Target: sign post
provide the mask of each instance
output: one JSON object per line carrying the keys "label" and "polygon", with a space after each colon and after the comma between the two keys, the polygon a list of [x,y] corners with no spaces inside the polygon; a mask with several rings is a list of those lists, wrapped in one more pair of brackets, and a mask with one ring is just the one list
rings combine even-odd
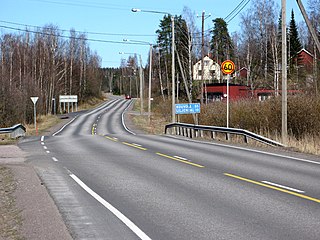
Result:
{"label": "sign post", "polygon": [[235,65],[233,61],[229,60],[225,60],[221,65],[221,69],[223,73],[228,75],[227,78],[227,128],[229,128],[229,88],[230,76],[235,70]]}
{"label": "sign post", "polygon": [[34,126],[36,131],[36,135],[38,135],[38,130],[36,124],[36,104],[38,100],[38,97],[31,97],[31,99],[34,105]]}

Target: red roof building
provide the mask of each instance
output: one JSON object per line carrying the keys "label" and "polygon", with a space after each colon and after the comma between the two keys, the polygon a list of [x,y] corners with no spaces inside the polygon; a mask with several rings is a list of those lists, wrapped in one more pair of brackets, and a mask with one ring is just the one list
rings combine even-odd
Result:
{"label": "red roof building", "polygon": [[[243,99],[256,99],[260,101],[263,101],[275,96],[276,96],[276,92],[275,90],[263,89],[259,89],[251,90],[248,86],[237,84],[229,84],[229,100],[231,101],[235,101]],[[225,83],[217,83],[213,84],[207,84],[204,88],[204,99],[206,99],[206,102],[225,101],[227,97],[227,84]],[[288,90],[288,94],[297,94],[302,92],[298,90]],[[281,91],[279,91],[278,94],[281,95]]]}
{"label": "red roof building", "polygon": [[297,64],[299,66],[304,66],[306,71],[310,73],[311,74],[313,69],[314,61],[314,54],[313,56],[310,52],[303,48],[297,53],[297,57],[294,60],[295,64]]}

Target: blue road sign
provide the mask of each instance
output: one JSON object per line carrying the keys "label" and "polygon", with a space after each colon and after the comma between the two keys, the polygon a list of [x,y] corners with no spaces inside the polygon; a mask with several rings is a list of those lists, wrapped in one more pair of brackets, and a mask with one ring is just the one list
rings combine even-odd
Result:
{"label": "blue road sign", "polygon": [[187,103],[185,104],[175,104],[175,110],[176,114],[191,114],[200,113],[200,103]]}

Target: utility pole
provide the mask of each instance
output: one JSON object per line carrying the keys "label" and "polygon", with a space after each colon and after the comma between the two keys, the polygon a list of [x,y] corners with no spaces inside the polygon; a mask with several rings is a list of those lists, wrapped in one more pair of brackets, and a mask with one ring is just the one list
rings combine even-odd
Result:
{"label": "utility pole", "polygon": [[174,123],[176,122],[175,109],[175,36],[174,21],[174,17],[172,14],[171,18],[172,24],[172,123]]}
{"label": "utility pole", "polygon": [[206,19],[211,16],[211,14],[205,15],[205,12],[204,9],[201,16],[202,20],[202,36],[201,53],[201,96],[200,101],[202,105],[204,103],[204,99],[203,95],[204,91],[204,23],[205,19]]}
{"label": "utility pole", "polygon": [[203,96],[203,92],[204,76],[204,24],[205,16],[205,12],[203,9],[202,16],[202,36],[201,53],[201,103],[202,105],[204,101]]}
{"label": "utility pole", "polygon": [[140,114],[142,115],[144,111],[143,100],[143,80],[142,75],[143,77],[142,66],[142,60],[141,55],[139,55],[140,61],[139,75],[140,85]]}
{"label": "utility pole", "polygon": [[319,52],[320,52],[320,43],[316,33],[312,26],[312,25],[308,17],[304,7],[301,1],[302,0],[296,0],[302,14],[309,30],[316,45]]}
{"label": "utility pole", "polygon": [[288,132],[287,125],[287,48],[286,27],[286,0],[282,0],[282,7],[281,5],[282,11],[282,142],[285,146],[287,143]]}
{"label": "utility pole", "polygon": [[152,52],[153,48],[152,44],[150,44],[149,61],[149,81],[148,98],[148,121],[149,125],[151,121],[151,86],[152,70]]}

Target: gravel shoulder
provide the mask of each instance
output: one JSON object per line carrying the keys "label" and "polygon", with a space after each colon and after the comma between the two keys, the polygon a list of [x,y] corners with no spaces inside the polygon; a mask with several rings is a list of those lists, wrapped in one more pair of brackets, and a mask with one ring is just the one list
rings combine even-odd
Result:
{"label": "gravel shoulder", "polygon": [[17,145],[2,145],[0,148],[0,231],[0,239],[12,239],[41,240],[45,239],[50,240],[58,239],[65,240],[72,239],[55,204],[49,195],[45,187],[41,182],[34,168],[29,164],[25,162],[25,154]]}

